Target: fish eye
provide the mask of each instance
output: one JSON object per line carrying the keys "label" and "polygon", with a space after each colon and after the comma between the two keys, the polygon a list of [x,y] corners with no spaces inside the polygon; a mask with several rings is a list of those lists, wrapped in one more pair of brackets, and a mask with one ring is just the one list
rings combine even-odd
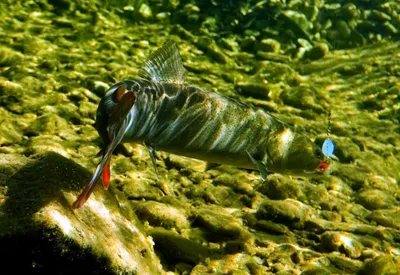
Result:
{"label": "fish eye", "polygon": [[320,149],[316,149],[315,151],[315,155],[317,158],[321,158],[322,156],[322,151]]}

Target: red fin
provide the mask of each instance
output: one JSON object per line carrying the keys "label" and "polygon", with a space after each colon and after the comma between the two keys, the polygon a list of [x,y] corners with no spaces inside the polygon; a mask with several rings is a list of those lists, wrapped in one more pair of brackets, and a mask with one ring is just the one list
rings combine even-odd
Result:
{"label": "red fin", "polygon": [[[116,147],[122,140],[127,126],[128,126],[126,118],[135,101],[136,96],[135,96],[134,92],[127,92],[120,98],[118,104],[115,109],[111,116],[109,121],[109,125],[112,129],[112,138],[109,144],[96,155],[103,153],[103,158],[101,162],[97,167],[92,179],[79,196],[72,206],[74,209],[79,208],[87,201],[94,189],[95,185],[98,181],[101,175],[103,181],[103,185],[106,190],[109,186],[110,178],[110,161],[112,153]],[[124,91],[125,88],[121,88],[119,92]]]}
{"label": "red fin", "polygon": [[91,181],[85,188],[74,203],[72,205],[73,208],[76,209],[81,207],[88,199],[93,191],[96,183]]}
{"label": "red fin", "polygon": [[105,190],[107,190],[109,186],[110,180],[110,161],[108,161],[105,166],[102,174],[103,186]]}

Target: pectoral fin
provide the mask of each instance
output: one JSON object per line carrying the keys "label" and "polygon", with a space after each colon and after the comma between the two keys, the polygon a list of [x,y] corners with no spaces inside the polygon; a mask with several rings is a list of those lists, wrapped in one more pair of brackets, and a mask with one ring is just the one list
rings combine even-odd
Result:
{"label": "pectoral fin", "polygon": [[123,139],[126,128],[129,122],[125,119],[120,124],[114,126],[117,130],[115,135],[111,141],[103,152],[103,157],[100,163],[97,167],[95,172],[90,182],[84,189],[72,206],[74,209],[79,208],[86,202],[93,191],[101,175],[103,175],[103,183],[105,188],[108,188],[110,169],[109,164],[110,166],[110,160],[112,153],[116,147],[121,141]]}
{"label": "pectoral fin", "polygon": [[260,160],[255,159],[248,151],[246,151],[248,155],[250,160],[255,164],[259,171],[262,179],[264,182],[266,179],[268,174],[268,170],[265,164]]}
{"label": "pectoral fin", "polygon": [[150,157],[156,174],[157,178],[157,180],[159,180],[159,176],[156,164],[155,150],[154,146],[150,145],[145,142],[145,146],[148,148]]}

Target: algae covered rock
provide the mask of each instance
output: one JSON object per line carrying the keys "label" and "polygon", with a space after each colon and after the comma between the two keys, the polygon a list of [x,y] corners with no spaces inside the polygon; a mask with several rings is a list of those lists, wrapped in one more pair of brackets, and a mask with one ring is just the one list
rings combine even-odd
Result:
{"label": "algae covered rock", "polygon": [[400,264],[399,260],[394,260],[394,258],[390,256],[386,255],[384,256],[380,256],[373,258],[375,259],[365,261],[365,262],[358,274],[361,275],[392,275],[399,274],[400,272]]}
{"label": "algae covered rock", "polygon": [[[0,184],[7,186],[5,198],[0,205],[0,243],[2,247],[0,254],[2,268],[19,272],[43,274],[162,274],[162,269],[159,261],[153,249],[151,240],[140,227],[140,223],[132,211],[122,203],[118,204],[114,194],[97,189],[87,203],[81,208],[77,210],[72,210],[71,205],[84,185],[90,178],[90,173],[82,167],[72,161],[54,153],[49,153],[36,160],[14,159],[15,164],[26,162],[24,166],[16,172],[9,169],[11,175]],[[1,163],[2,168],[12,164]],[[18,257],[18,265],[13,264]]]}
{"label": "algae covered rock", "polygon": [[351,258],[359,258],[364,247],[357,239],[354,235],[346,233],[334,232],[326,232],[321,235],[321,240],[323,247],[329,251],[339,251],[345,254]]}
{"label": "algae covered rock", "polygon": [[396,200],[392,195],[380,190],[376,189],[370,189],[362,191],[358,194],[358,198],[357,199],[358,203],[362,205],[366,208],[370,210],[382,209],[392,207],[390,206],[396,205]]}
{"label": "algae covered rock", "polygon": [[162,203],[154,201],[147,201],[145,202],[139,202],[135,212],[138,215],[139,219],[149,222],[150,225],[155,226],[161,226],[168,229],[172,228],[176,228],[178,230],[189,228],[190,225],[186,214],[184,210]]}
{"label": "algae covered rock", "polygon": [[148,233],[152,236],[155,243],[155,247],[160,250],[163,256],[169,260],[175,262],[185,262],[194,264],[200,261],[203,261],[207,258],[212,256],[214,252],[208,248],[201,245],[191,240],[186,239],[182,237],[177,234],[162,228],[155,228]]}

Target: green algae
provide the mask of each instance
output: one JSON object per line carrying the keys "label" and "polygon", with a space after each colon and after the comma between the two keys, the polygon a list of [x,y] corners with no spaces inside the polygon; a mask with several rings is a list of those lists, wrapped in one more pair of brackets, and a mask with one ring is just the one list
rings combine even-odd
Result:
{"label": "green algae", "polygon": [[[206,272],[240,274],[292,273],[317,274],[396,274],[399,260],[400,223],[398,216],[400,162],[399,48],[398,36],[399,20],[395,12],[398,8],[394,2],[378,1],[369,7],[359,1],[344,4],[316,1],[310,6],[304,1],[291,1],[290,6],[278,1],[242,1],[237,6],[231,1],[213,1],[210,7],[188,1],[164,1],[159,6],[147,1],[92,1],[8,1],[0,4],[1,29],[6,35],[0,36],[0,152],[7,153],[9,157],[41,155],[45,152],[56,152],[93,171],[97,163],[95,155],[102,145],[93,126],[97,104],[107,88],[119,80],[135,76],[140,65],[149,53],[168,39],[175,39],[181,51],[189,82],[265,109],[321,142],[326,136],[328,107],[332,112],[331,137],[337,146],[330,176],[301,178],[270,174],[265,183],[261,183],[257,173],[224,166],[219,167],[157,151],[157,166],[161,178],[157,181],[147,150],[140,146],[127,145],[112,158],[112,185],[125,193],[148,232],[154,235],[155,248],[160,247],[160,258],[165,257],[165,269],[178,274],[202,274]],[[15,174],[19,166],[0,168]],[[0,195],[0,201],[7,196],[6,187]],[[168,256],[171,251],[179,256],[171,260]],[[211,251],[218,246],[218,258]],[[175,229],[180,235],[172,235]]]}

